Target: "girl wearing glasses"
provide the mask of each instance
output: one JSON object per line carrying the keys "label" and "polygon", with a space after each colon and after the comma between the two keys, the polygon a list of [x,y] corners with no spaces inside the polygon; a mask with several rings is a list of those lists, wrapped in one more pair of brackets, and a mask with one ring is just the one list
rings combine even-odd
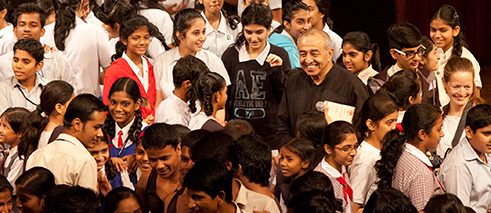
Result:
{"label": "girl wearing glasses", "polygon": [[444,67],[451,57],[461,57],[469,59],[472,62],[474,70],[474,80],[476,87],[481,88],[482,84],[480,74],[480,67],[478,62],[472,54],[466,47],[468,47],[464,40],[462,20],[457,13],[456,9],[449,5],[442,5],[434,14],[430,23],[430,36],[433,41],[438,47],[442,48],[445,54],[441,60],[440,58],[439,71],[437,74],[437,78],[439,85],[439,92],[440,100],[443,106],[447,104],[450,100],[446,94],[441,81],[443,74]]}
{"label": "girl wearing glasses", "polygon": [[436,149],[441,137],[443,136],[441,111],[436,107],[426,104],[418,104],[410,107],[406,112],[401,125],[387,133],[383,140],[381,152],[381,159],[377,161],[375,166],[379,180],[378,185],[378,189],[384,189],[393,188],[399,190],[409,197],[413,205],[421,212],[429,199],[435,194],[440,193],[444,190],[440,183],[433,173],[433,166],[429,159],[425,153]]}
{"label": "girl wearing glasses", "polygon": [[323,148],[325,152],[325,157],[317,166],[314,170],[326,174],[330,179],[333,185],[336,199],[342,202],[343,212],[353,212],[353,191],[350,185],[350,181],[346,167],[352,164],[354,158],[357,152],[358,144],[357,138],[353,126],[347,122],[343,121],[335,121],[327,126],[324,135]]}

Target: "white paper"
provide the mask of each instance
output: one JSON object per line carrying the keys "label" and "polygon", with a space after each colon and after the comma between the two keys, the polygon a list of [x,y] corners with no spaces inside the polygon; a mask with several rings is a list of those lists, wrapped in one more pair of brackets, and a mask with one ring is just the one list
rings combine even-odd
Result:
{"label": "white paper", "polygon": [[340,121],[338,120],[346,121],[352,124],[352,120],[355,112],[355,107],[334,102],[328,101],[324,101],[325,106],[327,106],[328,110],[328,115],[332,120],[333,121]]}

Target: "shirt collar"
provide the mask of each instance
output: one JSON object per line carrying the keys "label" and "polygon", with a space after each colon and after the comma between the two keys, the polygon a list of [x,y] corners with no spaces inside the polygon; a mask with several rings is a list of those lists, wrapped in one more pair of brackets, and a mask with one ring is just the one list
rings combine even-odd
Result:
{"label": "shirt collar", "polygon": [[[183,57],[181,56],[179,51],[179,47],[178,46],[168,51],[174,51],[173,54],[173,62],[175,63],[180,59]],[[201,50],[198,50],[196,54],[194,56],[197,58],[202,60],[203,62],[202,58],[205,58],[204,55],[205,54],[203,49],[199,49]],[[172,52],[171,53],[172,55]]]}
{"label": "shirt collar", "polygon": [[[336,169],[332,166],[324,159],[321,162],[321,168],[331,176],[334,178],[337,178],[342,177],[342,174]],[[345,170],[345,168],[343,165],[342,167],[342,172],[346,171]]]}
{"label": "shirt collar", "polygon": [[432,168],[433,166],[431,162],[428,157],[427,157],[425,153],[424,153],[420,150],[414,146],[408,143],[405,143],[405,145],[404,150],[409,153],[418,158],[418,159],[429,167]]}
{"label": "shirt collar", "polygon": [[402,70],[404,70],[400,67],[399,67],[397,63],[396,63],[390,67],[387,71],[387,75],[390,77],[396,73]]}
{"label": "shirt collar", "polygon": [[[220,21],[218,27],[216,31],[225,34],[227,31],[227,21],[225,18],[224,14],[221,11],[220,13]],[[205,26],[206,28],[206,34],[208,35],[216,30],[212,27],[207,18],[205,15],[204,10],[201,14],[205,20],[206,22]]]}
{"label": "shirt collar", "polygon": [[256,60],[261,66],[263,66],[265,61],[267,58],[270,51],[270,46],[269,42],[266,41],[266,45],[262,52],[255,58],[257,59],[251,59],[247,51],[246,45],[244,44],[238,49],[239,55],[239,62],[244,62],[252,60]]}
{"label": "shirt collar", "polygon": [[[138,67],[129,57],[126,53],[127,52],[123,52],[122,57],[122,58],[126,60],[130,67],[136,75],[137,76],[139,76],[139,72],[140,72]],[[145,57],[141,56],[142,62],[142,64],[144,76],[148,73],[148,63]]]}
{"label": "shirt collar", "polygon": [[370,77],[376,74],[377,73],[374,69],[373,71],[372,65],[369,65],[369,67],[363,70],[359,73],[358,72],[358,77],[366,84],[369,77]]}
{"label": "shirt collar", "polygon": [[235,200],[236,204],[240,205],[239,206],[239,207],[243,207],[247,206],[248,202],[247,201],[247,195],[249,191],[241,182],[241,181],[237,179],[233,179],[239,184],[239,190],[237,196]]}
{"label": "shirt collar", "polygon": [[185,102],[174,94],[175,93],[171,93],[171,94],[169,98],[173,99],[175,103],[176,102],[180,108],[184,108],[189,109],[189,106],[187,102]]}
{"label": "shirt collar", "polygon": [[[472,147],[470,143],[466,137],[464,137],[460,143],[463,148],[463,154],[464,160],[469,161],[477,160],[478,161],[484,164],[485,164],[476,152]],[[486,156],[488,159],[488,163],[490,163],[491,165],[491,162],[489,162],[490,158],[490,154],[486,154]]]}
{"label": "shirt collar", "polygon": [[135,116],[132,120],[132,121],[122,128],[121,129],[117,123],[115,123],[116,136],[120,130],[122,131],[122,135],[124,135],[128,134],[128,132],[130,128],[134,122],[135,120]]}
{"label": "shirt collar", "polygon": [[286,36],[292,40],[295,45],[296,43],[296,42],[293,38],[287,31],[283,29],[281,33],[281,34]]}
{"label": "shirt collar", "polygon": [[61,140],[63,142],[68,142],[72,144],[78,148],[79,149],[84,150],[88,153],[89,153],[88,151],[80,140],[73,136],[65,133],[61,133],[58,137],[57,140]]}
{"label": "shirt collar", "polygon": [[[38,74],[40,73],[36,73],[35,87],[33,88],[35,89],[39,87],[42,87],[46,85],[46,81],[43,77]],[[20,88],[24,88],[26,87],[22,86],[15,76],[11,78],[11,85],[14,89],[18,84],[20,87]]]}

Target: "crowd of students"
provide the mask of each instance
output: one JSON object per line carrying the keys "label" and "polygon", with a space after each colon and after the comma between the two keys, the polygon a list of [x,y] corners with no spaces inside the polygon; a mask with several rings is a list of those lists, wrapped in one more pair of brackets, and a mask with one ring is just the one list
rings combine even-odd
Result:
{"label": "crowd of students", "polygon": [[[431,19],[429,37],[423,36],[417,27],[409,23],[392,24],[387,31],[389,50],[381,50],[365,32],[349,32],[342,38],[331,29],[333,21],[329,17],[330,1],[318,0],[242,0],[225,2],[237,5],[237,10],[224,10],[224,0],[173,1],[145,0],[28,0],[19,5],[14,1],[0,0],[0,138],[2,159],[0,173],[0,212],[339,212],[362,212],[491,213],[491,107],[480,96],[481,81],[479,64],[466,47],[460,16],[451,5],[440,6]],[[396,62],[383,70],[379,58],[382,51],[387,51]]]}

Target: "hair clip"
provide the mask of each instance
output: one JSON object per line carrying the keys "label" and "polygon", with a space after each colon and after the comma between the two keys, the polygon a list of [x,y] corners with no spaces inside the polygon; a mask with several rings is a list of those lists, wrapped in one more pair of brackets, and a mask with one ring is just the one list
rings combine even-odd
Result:
{"label": "hair clip", "polygon": [[396,126],[396,128],[400,133],[404,133],[404,130],[401,123],[397,123]]}

